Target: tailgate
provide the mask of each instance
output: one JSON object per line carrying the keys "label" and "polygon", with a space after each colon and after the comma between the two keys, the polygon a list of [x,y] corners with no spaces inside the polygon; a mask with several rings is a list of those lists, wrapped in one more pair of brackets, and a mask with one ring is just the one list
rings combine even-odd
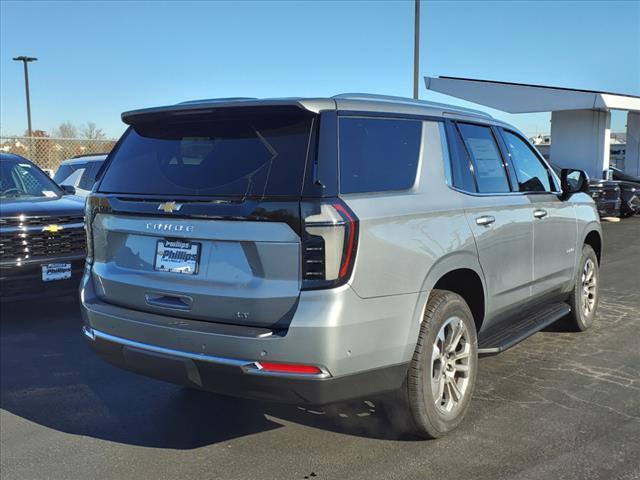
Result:
{"label": "tailgate", "polygon": [[115,214],[97,214],[93,222],[93,233],[95,252],[92,274],[98,296],[104,301],[139,310],[198,320],[268,327],[275,327],[287,324],[297,305],[301,284],[301,270],[300,239],[288,224],[269,221],[247,221],[171,218],[159,216],[139,216]]}

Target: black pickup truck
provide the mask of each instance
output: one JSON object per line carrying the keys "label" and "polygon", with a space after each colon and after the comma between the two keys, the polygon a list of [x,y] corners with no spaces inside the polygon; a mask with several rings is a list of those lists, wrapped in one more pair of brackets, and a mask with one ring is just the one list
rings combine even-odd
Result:
{"label": "black pickup truck", "polygon": [[[589,194],[593,199],[600,217],[617,217],[621,216],[622,201],[621,196],[621,189],[620,182],[613,180],[599,179],[590,179],[589,186]],[[562,167],[552,164],[551,166],[558,176],[560,174]]]}
{"label": "black pickup truck", "polygon": [[61,188],[33,163],[17,155],[2,153],[0,157],[0,301],[17,300],[46,295],[63,295],[76,292],[84,266],[86,247],[84,224],[84,202],[73,195],[73,187]]}
{"label": "black pickup truck", "polygon": [[620,188],[621,208],[621,216],[631,216],[635,214],[640,214],[640,177],[634,176],[626,173],[619,169],[614,167],[610,167],[610,177],[617,182]]}

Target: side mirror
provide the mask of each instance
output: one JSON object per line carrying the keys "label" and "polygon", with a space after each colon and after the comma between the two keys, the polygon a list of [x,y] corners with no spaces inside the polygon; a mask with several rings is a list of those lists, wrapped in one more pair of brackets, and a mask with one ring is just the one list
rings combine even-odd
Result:
{"label": "side mirror", "polygon": [[589,193],[589,178],[585,171],[574,169],[561,169],[561,179],[562,199],[564,200],[569,198],[574,194],[580,192]]}
{"label": "side mirror", "polygon": [[60,185],[60,186],[63,191],[65,195],[74,195],[76,194],[76,190],[74,186],[68,185]]}

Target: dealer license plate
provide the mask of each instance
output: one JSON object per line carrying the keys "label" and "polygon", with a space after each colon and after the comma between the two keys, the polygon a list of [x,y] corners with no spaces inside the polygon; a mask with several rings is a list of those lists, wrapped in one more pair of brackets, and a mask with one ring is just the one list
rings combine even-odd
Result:
{"label": "dealer license plate", "polygon": [[42,281],[45,282],[69,279],[71,278],[71,263],[53,263],[51,264],[45,264],[41,266],[42,270]]}
{"label": "dealer license plate", "polygon": [[158,271],[196,275],[198,271],[201,244],[183,240],[159,240],[157,243],[154,269]]}

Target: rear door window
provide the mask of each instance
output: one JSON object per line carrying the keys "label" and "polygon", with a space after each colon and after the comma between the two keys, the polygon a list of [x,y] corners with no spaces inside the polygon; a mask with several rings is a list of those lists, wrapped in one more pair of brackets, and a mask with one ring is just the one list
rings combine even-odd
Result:
{"label": "rear door window", "polygon": [[458,123],[458,127],[463,138],[466,149],[473,161],[476,182],[480,193],[505,193],[510,192],[510,188],[503,162],[497,143],[490,128],[485,126],[463,123]]}
{"label": "rear door window", "polygon": [[453,123],[447,124],[447,134],[449,138],[450,152],[450,159],[451,169],[450,173],[453,186],[466,192],[477,192],[474,178],[473,165],[471,161],[459,132]]}
{"label": "rear door window", "polygon": [[503,137],[508,148],[518,181],[519,190],[522,192],[552,192],[550,174],[547,169],[525,141],[515,134],[509,131],[503,130]]}
{"label": "rear door window", "polygon": [[340,189],[341,193],[355,193],[405,190],[411,188],[415,182],[421,144],[422,122],[417,120],[347,117],[342,117],[339,121],[339,143]]}
{"label": "rear door window", "polygon": [[244,197],[299,196],[301,192],[312,125],[313,114],[290,109],[276,112],[272,110],[258,113],[225,112],[217,116],[191,115],[186,119],[179,116],[168,116],[133,126],[113,156],[100,184],[99,191],[107,193],[133,193],[155,195],[202,195]]}

